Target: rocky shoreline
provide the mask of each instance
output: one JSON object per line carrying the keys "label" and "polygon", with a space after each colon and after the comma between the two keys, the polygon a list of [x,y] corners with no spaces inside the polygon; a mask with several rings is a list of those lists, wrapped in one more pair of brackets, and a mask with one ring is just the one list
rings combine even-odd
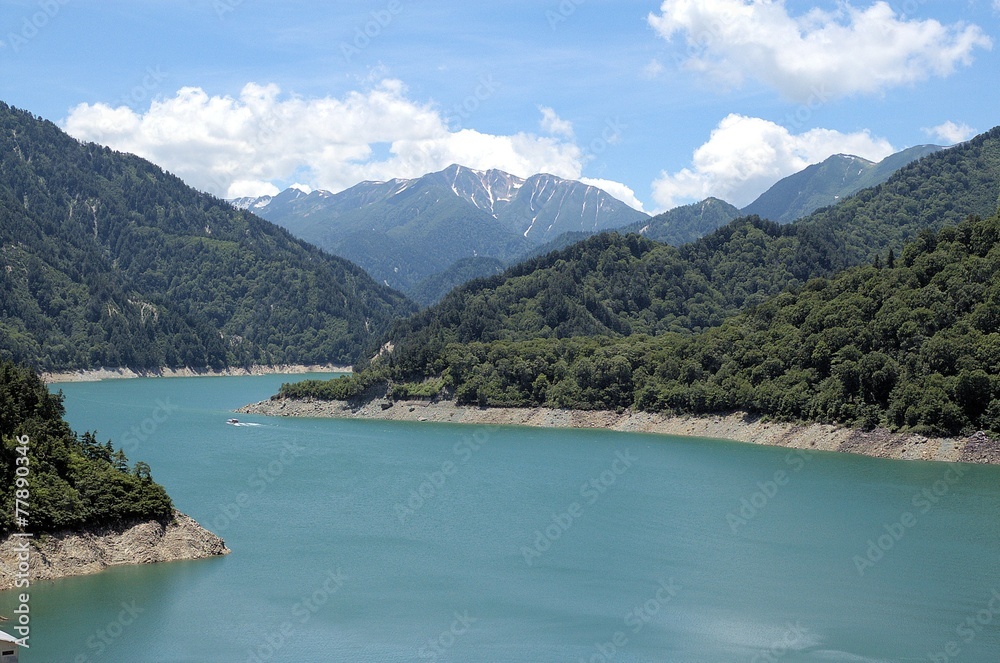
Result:
{"label": "rocky shoreline", "polygon": [[219,370],[190,368],[175,369],[171,368],[162,368],[154,370],[138,371],[127,368],[103,368],[73,371],[41,373],[41,377],[46,383],[91,382],[109,379],[121,379],[151,377],[199,377],[242,376],[276,374],[303,374],[317,372],[351,373],[353,368],[327,364],[325,365],[287,365],[236,367]]}
{"label": "rocky shoreline", "polygon": [[[30,545],[29,578],[31,582],[97,573],[111,566],[203,559],[228,554],[229,550],[221,538],[203,528],[191,518],[176,511],[174,520],[168,523],[145,521],[117,527],[103,527],[81,532],[63,532],[33,536]],[[0,591],[14,588],[18,565],[18,544],[23,540],[11,535],[0,542]]]}
{"label": "rocky shoreline", "polygon": [[559,410],[544,408],[486,408],[458,405],[451,401],[390,401],[383,398],[360,404],[335,401],[276,399],[244,406],[238,412],[278,416],[353,418],[488,425],[521,425],[543,427],[593,428],[720,439],[800,449],[835,451],[888,459],[1000,464],[1000,444],[980,432],[967,438],[933,438],[881,429],[866,431],[824,424],[797,424],[769,421],[743,413],[700,417],[638,412]]}

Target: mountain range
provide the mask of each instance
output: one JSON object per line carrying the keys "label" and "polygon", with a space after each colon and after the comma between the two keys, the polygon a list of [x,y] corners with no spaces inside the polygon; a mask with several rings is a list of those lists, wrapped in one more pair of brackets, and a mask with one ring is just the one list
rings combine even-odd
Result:
{"label": "mountain range", "polygon": [[1000,384],[993,377],[998,369],[1000,230],[1000,126],[958,146],[934,152],[897,170],[887,181],[786,225],[754,216],[740,217],[697,241],[676,248],[633,234],[604,233],[452,290],[440,303],[396,323],[380,345],[389,350],[362,364],[352,378],[283,388],[283,397],[336,399],[384,397],[442,397],[477,406],[637,410],[700,414],[741,410],[787,420],[806,420],[953,436],[987,429],[1000,435]]}
{"label": "mountain range", "polygon": [[[957,222],[969,214],[990,214],[998,203],[996,130],[953,149],[931,153],[899,170],[889,180],[786,226],[753,217],[735,220],[692,243],[701,226],[718,226],[739,211],[714,198],[650,218],[591,186],[544,175],[521,179],[497,171],[475,171],[457,166],[418,179],[360,184],[340,194],[289,190],[271,199],[240,200],[243,210],[192,189],[147,160],[72,139],[52,123],[0,104],[0,356],[48,370],[111,366],[139,368],[295,363],[357,362],[387,339],[434,353],[438,340],[516,337],[682,332],[715,326],[728,316],[787,288],[859,263],[916,237],[920,230]],[[280,212],[319,229],[348,219],[373,254],[398,261],[378,284],[357,265],[327,254],[246,210]],[[457,283],[477,277],[474,286],[456,289],[438,306],[402,323],[415,306],[383,284],[391,278],[407,279],[425,305],[439,299]],[[603,235],[581,242],[589,232],[609,228],[635,230],[646,238]],[[817,183],[836,169],[817,168],[809,180]],[[422,253],[434,267],[405,262]],[[535,256],[510,269],[505,266],[534,251]],[[678,249],[647,238],[688,243]],[[898,155],[898,163],[917,153]]]}
{"label": "mountain range", "polygon": [[885,182],[894,173],[905,165],[942,149],[935,145],[919,145],[891,155],[877,163],[856,156],[841,154],[832,156],[818,164],[810,165],[802,171],[784,178],[767,190],[752,203],[741,210],[743,215],[755,215],[781,223],[788,223],[805,216],[819,208],[835,204],[859,191]]}
{"label": "mountain range", "polygon": [[828,277],[844,269],[869,262],[890,250],[900,253],[905,243],[917,239],[922,233],[958,223],[970,215],[994,215],[1000,202],[1000,127],[953,148],[938,151],[901,168],[879,186],[866,189],[836,205],[819,209],[803,219],[784,225],[754,217],[741,217],[696,241],[677,248],[632,235],[603,233],[559,251],[518,264],[501,274],[458,287],[436,305],[394,325],[386,340],[396,348],[392,362],[402,371],[420,375],[440,363],[440,356],[452,343],[585,336],[628,336],[636,334],[692,333],[720,325],[728,316],[758,305],[787,289],[803,287],[811,278]]}
{"label": "mountain range", "polygon": [[412,312],[413,305],[398,293],[372,280],[362,269],[344,259],[327,254],[266,221],[191,188],[149,161],[71,138],[52,123],[0,103],[0,360],[13,360],[46,371],[106,366],[151,369],[163,367],[217,368],[258,364],[351,363],[394,319]]}
{"label": "mountain range", "polygon": [[749,205],[740,210],[718,198],[710,198],[695,204],[679,207],[624,228],[622,232],[637,232],[651,239],[678,246],[697,240],[740,216],[757,216],[783,224],[802,218],[821,208],[836,204],[861,190],[876,186],[886,181],[899,169],[942,148],[934,145],[921,145],[893,154],[877,163],[852,155],[835,155],[778,181]]}
{"label": "mountain range", "polygon": [[363,182],[337,194],[322,190],[308,192],[293,187],[275,196],[232,200],[237,208],[249,210],[285,228],[298,237],[360,264],[378,281],[402,291],[423,306],[433,303],[464,279],[496,274],[496,260],[509,265],[563,247],[596,233],[612,229],[643,234],[652,239],[677,246],[694,241],[742,215],[757,215],[785,224],[819,208],[834,204],[861,189],[879,184],[904,165],[941,148],[934,146],[917,146],[893,155],[876,164],[858,157],[839,154],[779,181],[743,211],[715,197],[652,217],[635,210],[595,186],[542,174],[521,178],[499,170],[478,171],[457,165],[414,179],[394,179],[387,182]]}
{"label": "mountain range", "polygon": [[649,218],[596,187],[542,173],[523,179],[498,170],[478,171],[454,164],[441,171],[413,179],[395,179],[385,182],[363,182],[337,194],[319,190],[308,193],[292,188],[276,196],[232,201],[235,206],[252,212],[289,230],[296,236],[358,263],[380,282],[408,293],[426,277],[442,272],[461,259],[477,256],[511,260],[567,231],[599,232]]}

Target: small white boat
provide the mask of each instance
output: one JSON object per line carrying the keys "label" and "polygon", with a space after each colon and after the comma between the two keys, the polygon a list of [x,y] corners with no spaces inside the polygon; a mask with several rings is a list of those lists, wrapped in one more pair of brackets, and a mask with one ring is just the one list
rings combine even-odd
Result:
{"label": "small white boat", "polygon": [[232,425],[236,425],[240,423],[238,419],[233,418],[229,418],[226,423]]}

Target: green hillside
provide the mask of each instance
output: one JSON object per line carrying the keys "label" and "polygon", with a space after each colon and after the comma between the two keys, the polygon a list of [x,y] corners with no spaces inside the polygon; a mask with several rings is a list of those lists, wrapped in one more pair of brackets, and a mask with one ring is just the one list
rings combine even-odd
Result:
{"label": "green hillside", "polygon": [[359,267],[321,252],[274,225],[193,189],[145,160],[73,139],[50,123],[0,103],[0,356],[47,370],[96,367],[222,367],[226,365],[345,362],[357,361],[362,348],[383,333],[391,320],[414,309],[401,295],[373,282]]}
{"label": "green hillside", "polygon": [[423,306],[428,306],[438,302],[452,290],[456,287],[475,279],[494,276],[503,272],[505,265],[502,261],[496,258],[481,256],[460,259],[450,267],[442,272],[430,275],[408,289],[407,294],[415,302]]}
{"label": "green hillside", "polygon": [[653,240],[677,246],[693,242],[723,226],[740,216],[740,211],[729,203],[715,198],[709,198],[701,202],[675,208],[645,221],[638,222],[620,230],[623,233],[635,232]]}
{"label": "green hillside", "polygon": [[[99,444],[93,434],[76,435],[62,418],[64,413],[61,396],[50,394],[45,385],[34,372],[7,362],[0,363],[0,482],[5,487],[0,497],[0,537],[18,528],[14,521],[17,490],[27,490],[29,494],[26,519],[33,534],[140,520],[170,520],[173,516],[172,504],[164,489],[152,480],[148,465],[140,462],[130,468],[124,453],[113,448],[110,442]],[[28,467],[30,480],[23,486],[18,484],[17,467]]]}
{"label": "green hillside", "polygon": [[1000,200],[1000,128],[954,148],[938,152],[899,170],[889,181],[790,225],[781,225],[753,217],[736,220],[696,242],[675,248],[634,236],[601,234],[564,250],[517,265],[501,275],[458,288],[433,307],[395,325],[387,338],[396,348],[391,360],[404,371],[425,372],[448,343],[557,337],[646,334],[698,331],[721,324],[725,318],[816,277],[830,276],[843,269],[868,262],[890,249],[898,251],[922,231],[956,224],[970,214],[993,215]]}
{"label": "green hillside", "polygon": [[836,204],[863,189],[873,187],[886,181],[900,168],[918,159],[938,151],[942,147],[931,145],[921,145],[893,154],[876,163],[854,156],[841,154],[832,156],[818,164],[811,165],[802,171],[782,179],[741,211],[746,215],[756,215],[781,223],[789,223],[803,217],[820,208]]}
{"label": "green hillside", "polygon": [[[878,256],[871,265],[849,269],[832,278],[815,278],[701,334],[667,334],[659,336],[550,338],[482,343],[450,344],[437,355],[423,376],[407,375],[391,363],[336,385],[342,398],[353,380],[389,379],[400,383],[440,375],[437,388],[450,388],[460,403],[507,407],[537,405],[560,408],[641,410],[701,414],[743,410],[787,420],[804,420],[909,430],[929,434],[955,434],[987,429],[1000,434],[1000,256],[1000,215],[986,220],[975,218],[936,233],[926,229],[898,255]],[[286,387],[282,394],[289,396],[336,396],[339,392],[321,384]],[[393,390],[405,393],[412,388],[405,385]]]}

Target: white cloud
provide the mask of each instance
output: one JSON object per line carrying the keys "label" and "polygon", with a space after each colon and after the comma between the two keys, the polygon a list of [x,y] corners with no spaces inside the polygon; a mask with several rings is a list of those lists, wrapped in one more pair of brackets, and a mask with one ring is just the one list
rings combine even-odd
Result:
{"label": "white cloud", "polygon": [[992,41],[978,26],[961,23],[945,25],[934,19],[908,19],[881,0],[862,10],[842,1],[837,11],[828,12],[817,8],[798,16],[791,16],[783,0],[663,0],[659,14],[649,13],[648,22],[660,36],[669,41],[682,33],[688,46],[680,60],[686,68],[706,74],[729,85],[738,85],[746,78],[754,78],[779,90],[782,94],[797,101],[876,93],[894,87],[952,73],[958,65],[969,65],[977,48],[991,49]]}
{"label": "white cloud", "polygon": [[540,106],[539,109],[542,114],[542,118],[540,122],[540,126],[545,133],[555,136],[561,136],[567,138],[573,138],[574,132],[572,123],[559,117],[555,111],[550,107]]}
{"label": "white cloud", "polygon": [[924,132],[939,139],[949,145],[960,143],[972,137],[976,132],[973,128],[963,123],[959,125],[952,121],[947,121],[934,127],[922,129]]}
{"label": "white cloud", "polygon": [[[284,95],[276,85],[247,84],[238,97],[212,96],[199,87],[185,87],[169,98],[153,101],[147,111],[137,112],[125,106],[113,108],[105,104],[82,104],[72,109],[63,124],[71,136],[142,156],[177,174],[194,187],[225,197],[272,194],[294,180],[310,187],[339,191],[364,180],[386,180],[395,177],[416,177],[457,163],[476,169],[497,168],[524,178],[541,171],[569,179],[580,179],[588,156],[571,138],[572,124],[561,119],[550,109],[542,109],[542,121],[552,136],[530,134],[494,135],[470,129],[450,130],[441,110],[408,98],[405,86],[398,80],[386,79],[363,91],[353,91],[340,98],[306,98]],[[374,146],[388,144],[388,156],[375,157]],[[607,186],[620,188],[624,186],[610,181]]]}
{"label": "white cloud", "polygon": [[642,73],[643,77],[651,80],[659,77],[666,69],[660,61],[654,58],[644,67]]}
{"label": "white cloud", "polygon": [[838,153],[852,154],[874,161],[879,161],[896,151],[886,140],[874,137],[866,130],[848,134],[826,129],[814,129],[794,135],[785,127],[763,119],[731,114],[722,120],[712,132],[708,141],[694,151],[691,166],[674,173],[663,173],[653,184],[653,198],[661,210],[715,196],[739,207],[745,206],[779,180]]}
{"label": "white cloud", "polygon": [[642,203],[636,196],[634,191],[624,184],[609,180],[583,177],[578,179],[585,184],[599,188],[638,211],[645,211]]}

